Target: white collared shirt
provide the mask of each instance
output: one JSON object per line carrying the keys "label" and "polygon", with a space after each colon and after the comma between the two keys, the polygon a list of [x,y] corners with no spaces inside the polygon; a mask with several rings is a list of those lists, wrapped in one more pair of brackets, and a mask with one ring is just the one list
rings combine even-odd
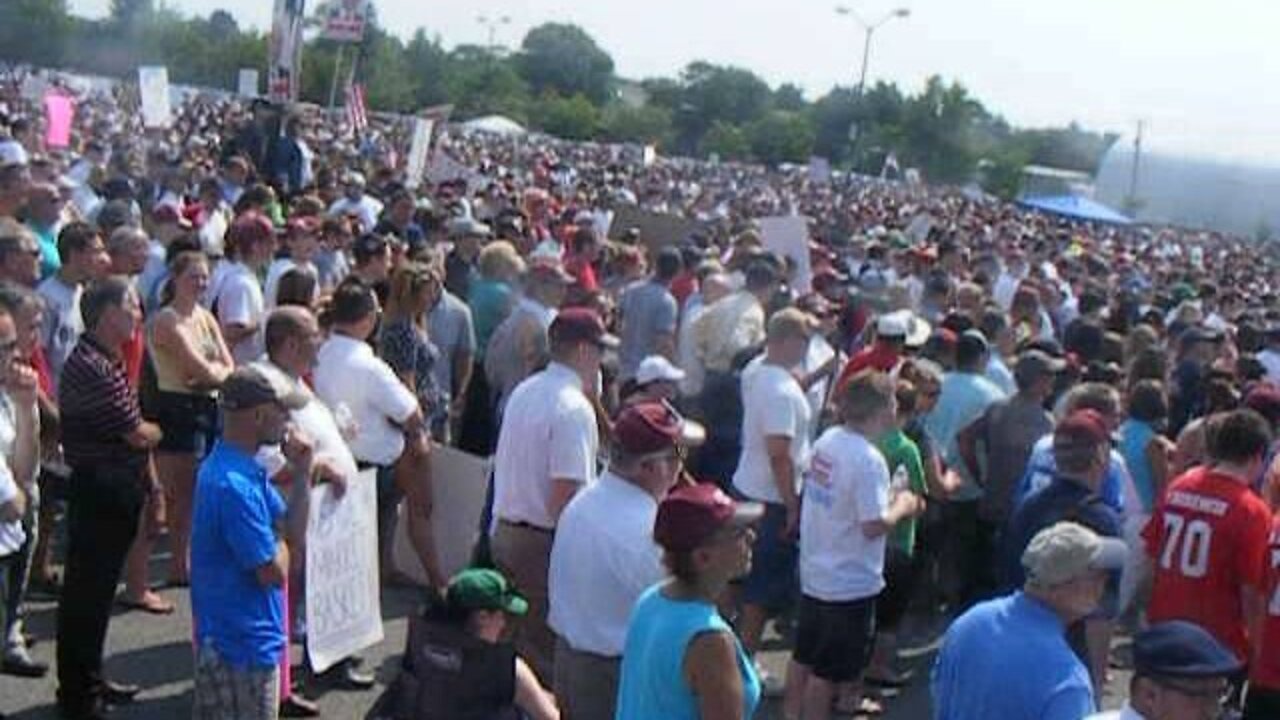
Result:
{"label": "white collared shirt", "polygon": [[620,657],[624,647],[629,617],[635,602],[646,589],[664,577],[660,551],[652,536],[658,501],[648,492],[607,470],[597,482],[579,492],[563,511],[557,528],[550,560],[549,585],[549,625],[575,650],[610,657]]}
{"label": "white collared shirt", "polygon": [[252,362],[260,358],[264,352],[263,333],[265,306],[261,285],[255,271],[239,261],[229,263],[218,287],[216,297],[217,317],[222,328],[237,325],[256,328],[254,332],[236,343],[229,349],[237,366]]}
{"label": "white collared shirt", "polygon": [[550,529],[557,525],[549,504],[554,480],[565,480],[586,484],[594,482],[599,441],[594,408],[583,391],[582,380],[572,368],[553,361],[545,369],[534,374],[519,384],[512,393],[502,420],[494,462],[494,518]]}
{"label": "white collared shirt", "polygon": [[404,449],[404,438],[400,424],[404,423],[418,407],[416,398],[387,364],[375,355],[368,343],[334,332],[320,348],[314,379],[316,392],[335,414],[342,414],[344,407],[356,424],[355,436],[349,445],[356,460],[379,465],[392,465]]}

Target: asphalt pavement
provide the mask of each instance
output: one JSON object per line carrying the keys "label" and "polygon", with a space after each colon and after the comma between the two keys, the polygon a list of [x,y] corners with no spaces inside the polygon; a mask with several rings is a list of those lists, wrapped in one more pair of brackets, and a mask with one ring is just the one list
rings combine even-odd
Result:
{"label": "asphalt pavement", "polygon": [[[106,671],[111,679],[138,684],[143,688],[135,704],[119,708],[112,716],[124,720],[170,720],[189,717],[192,685],[191,618],[188,592],[183,589],[165,589],[159,593],[177,607],[172,615],[158,616],[117,608],[109,629]],[[373,690],[360,692],[314,687],[307,694],[317,700],[326,719],[357,720],[362,718],[393,676],[405,641],[408,616],[418,604],[418,594],[409,589],[385,589],[383,596],[385,639],[363,653],[363,668],[375,672],[379,682]],[[904,636],[904,667],[914,671],[912,683],[887,701],[886,720],[926,720],[929,716],[927,677],[942,627],[938,624],[910,620]],[[52,720],[59,717],[53,704],[56,684],[52,672],[43,680],[29,680],[0,675],[0,712],[15,720]],[[35,657],[52,665],[54,654],[53,638],[56,601],[38,598],[29,605],[28,630],[39,640],[32,650]],[[775,633],[769,633],[761,662],[768,670],[782,677],[788,654]],[[777,700],[766,702],[759,716],[763,720],[781,719]],[[1127,675],[1116,672],[1111,685],[1113,689],[1125,687]],[[1111,708],[1118,701],[1115,691],[1109,692],[1105,704]],[[297,662],[300,650],[295,646],[292,651]]]}

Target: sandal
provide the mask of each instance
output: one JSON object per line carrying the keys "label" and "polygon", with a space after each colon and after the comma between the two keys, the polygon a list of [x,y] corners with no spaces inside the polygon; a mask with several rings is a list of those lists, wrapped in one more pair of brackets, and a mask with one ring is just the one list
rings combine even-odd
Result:
{"label": "sandal", "polygon": [[151,591],[147,591],[140,599],[123,597],[118,600],[119,605],[130,610],[136,610],[155,615],[165,615],[172,614],[175,610],[175,606]]}
{"label": "sandal", "polygon": [[868,697],[862,697],[856,707],[844,703],[842,699],[836,701],[834,710],[838,714],[859,718],[878,717],[884,713],[884,706],[880,703]]}

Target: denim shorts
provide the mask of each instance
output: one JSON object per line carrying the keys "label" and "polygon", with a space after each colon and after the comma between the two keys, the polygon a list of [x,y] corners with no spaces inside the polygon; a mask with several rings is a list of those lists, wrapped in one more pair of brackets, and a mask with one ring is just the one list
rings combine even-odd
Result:
{"label": "denim shorts", "polygon": [[794,599],[798,591],[798,542],[781,537],[786,521],[786,509],[782,504],[766,503],[763,516],[756,530],[756,537],[752,552],[752,567],[741,583],[742,603],[760,606],[772,611],[779,611],[786,608]]}

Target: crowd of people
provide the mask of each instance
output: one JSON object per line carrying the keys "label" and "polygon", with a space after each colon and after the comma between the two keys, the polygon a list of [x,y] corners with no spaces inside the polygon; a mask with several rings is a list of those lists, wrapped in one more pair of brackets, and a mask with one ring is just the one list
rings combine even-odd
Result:
{"label": "crowd of people", "polygon": [[[156,587],[191,587],[195,718],[235,720],[318,715],[310,683],[373,687],[358,658],[295,678],[288,650],[306,631],[301,591],[312,486],[327,484],[338,498],[369,469],[376,478],[378,559],[382,583],[422,589],[398,675],[372,713],[383,718],[751,718],[765,696],[778,696],[786,720],[878,715],[911,677],[900,665],[899,642],[919,618],[950,620],[929,682],[936,719],[1079,720],[1099,711],[1114,667],[1134,669],[1121,718],[1214,718],[1233,708],[1250,720],[1280,718],[1280,457],[1280,311],[1275,260],[1258,244],[1210,232],[1087,224],[1030,212],[981,194],[855,177],[815,178],[804,170],[641,157],[627,147],[448,133],[433,150],[456,170],[452,177],[406,177],[407,123],[378,115],[359,133],[317,110],[194,96],[178,106],[168,130],[143,129],[126,90],[79,95],[70,149],[45,147],[41,113],[14,82],[0,88],[0,616],[4,629],[3,672],[37,679],[51,670],[31,653],[22,615],[29,592],[57,594],[56,705],[67,719],[103,718],[140,691],[103,673],[104,642],[114,603],[163,617],[175,609]],[[455,510],[434,502],[431,453],[442,445],[493,458],[491,485],[471,568],[447,575],[432,520]],[[770,246],[752,221],[786,213],[809,217],[808,266]],[[676,239],[608,225],[625,207],[679,218],[695,229]],[[758,662],[770,623],[791,650],[784,678],[769,675]],[[402,520],[420,571],[397,566],[393,539]],[[159,540],[168,550],[167,578],[149,576]]]}

